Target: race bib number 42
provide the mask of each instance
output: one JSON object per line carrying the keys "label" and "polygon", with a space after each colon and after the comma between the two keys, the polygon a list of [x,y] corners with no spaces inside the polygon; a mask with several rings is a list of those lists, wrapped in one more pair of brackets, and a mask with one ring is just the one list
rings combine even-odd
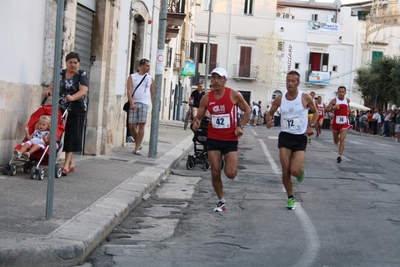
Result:
{"label": "race bib number 42", "polygon": [[213,128],[221,129],[225,129],[230,128],[230,115],[228,114],[214,114],[211,116],[211,120]]}

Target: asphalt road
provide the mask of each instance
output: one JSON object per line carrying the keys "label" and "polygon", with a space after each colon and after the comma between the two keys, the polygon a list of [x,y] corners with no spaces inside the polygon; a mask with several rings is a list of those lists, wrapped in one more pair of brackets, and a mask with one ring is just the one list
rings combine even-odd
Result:
{"label": "asphalt road", "polygon": [[366,137],[353,134],[348,135],[342,164],[336,164],[337,148],[333,143],[331,131],[325,130],[319,138],[313,138],[307,149],[305,168],[307,173],[305,180],[300,184],[293,178],[297,206],[294,211],[285,210],[286,196],[281,181],[279,158],[277,144],[278,128],[267,129],[263,126],[245,128],[245,136],[240,139],[239,152],[239,176],[233,181],[223,178],[228,211],[216,214],[212,211],[217,202],[210,180],[210,173],[196,166],[194,170],[187,170],[185,159],[180,163],[157,189],[126,218],[88,258],[86,266],[104,267],[117,266],[261,266],[400,266],[400,259],[398,245],[400,238],[400,177],[400,144],[389,138]]}

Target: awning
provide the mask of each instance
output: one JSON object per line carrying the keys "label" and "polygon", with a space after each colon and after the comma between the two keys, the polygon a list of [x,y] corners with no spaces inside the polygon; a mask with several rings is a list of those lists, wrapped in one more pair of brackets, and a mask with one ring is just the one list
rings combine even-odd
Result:
{"label": "awning", "polygon": [[369,110],[371,109],[367,107],[360,104],[354,103],[355,102],[350,102],[349,105],[350,105],[350,109],[353,110]]}

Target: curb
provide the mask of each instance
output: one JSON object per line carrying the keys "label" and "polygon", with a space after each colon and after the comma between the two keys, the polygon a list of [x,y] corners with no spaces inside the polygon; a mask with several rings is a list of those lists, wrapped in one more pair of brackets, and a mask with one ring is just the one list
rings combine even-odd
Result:
{"label": "curb", "polygon": [[169,174],[172,167],[176,165],[193,148],[192,135],[183,140],[175,147],[163,155],[155,161],[158,166],[146,166],[142,172],[130,177],[94,203],[68,221],[44,238],[29,238],[22,240],[9,239],[0,248],[0,267],[15,267],[30,266],[53,267],[62,267],[75,266],[84,263],[86,258],[106,237],[138,204],[142,202],[144,196],[153,190],[165,176]]}

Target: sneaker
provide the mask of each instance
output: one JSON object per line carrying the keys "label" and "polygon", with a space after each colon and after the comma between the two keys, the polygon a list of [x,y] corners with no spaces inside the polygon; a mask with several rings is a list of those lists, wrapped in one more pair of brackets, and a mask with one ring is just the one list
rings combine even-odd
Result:
{"label": "sneaker", "polygon": [[395,142],[399,142],[399,139],[397,138],[396,137]]}
{"label": "sneaker", "polygon": [[28,152],[24,152],[26,153],[23,153],[22,157],[26,160],[29,160],[30,156],[30,153]]}
{"label": "sneaker", "polygon": [[338,156],[337,159],[337,163],[341,163],[342,161],[342,160],[341,156]]}
{"label": "sneaker", "polygon": [[219,201],[217,205],[215,209],[214,207],[214,212],[221,212],[226,211],[226,203],[220,202]]}
{"label": "sneaker", "polygon": [[295,199],[291,198],[290,197],[287,201],[286,209],[293,210],[295,209]]}
{"label": "sneaker", "polygon": [[303,181],[306,175],[305,171],[304,170],[304,166],[302,167],[302,171],[300,175],[301,176],[296,177],[298,182],[299,182],[299,183]]}
{"label": "sneaker", "polygon": [[135,142],[134,138],[132,136],[128,136],[126,139],[126,142]]}
{"label": "sneaker", "polygon": [[21,152],[18,150],[14,150],[14,155],[16,159],[20,159],[21,157]]}

